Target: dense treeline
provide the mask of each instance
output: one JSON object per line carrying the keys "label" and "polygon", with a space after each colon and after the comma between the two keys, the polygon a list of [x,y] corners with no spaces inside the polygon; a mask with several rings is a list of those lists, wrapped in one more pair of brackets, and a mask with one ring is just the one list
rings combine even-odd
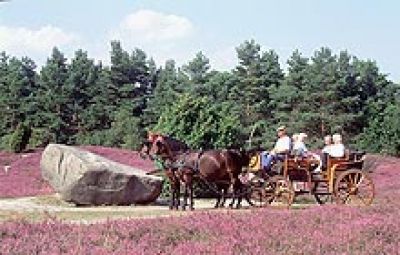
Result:
{"label": "dense treeline", "polygon": [[20,151],[27,147],[34,148],[52,142],[71,144],[88,144],[137,148],[145,136],[147,130],[151,129],[172,135],[187,142],[194,148],[218,148],[248,145],[250,136],[251,146],[269,146],[274,139],[274,129],[283,123],[293,132],[303,131],[309,134],[309,143],[318,146],[323,136],[336,132],[342,133],[347,143],[370,151],[400,154],[400,101],[399,86],[386,78],[374,61],[359,59],[345,51],[335,54],[328,48],[320,48],[309,59],[296,50],[287,61],[288,69],[284,74],[274,50],[262,51],[260,45],[250,39],[237,47],[238,64],[233,70],[224,72],[213,70],[207,57],[200,51],[190,62],[178,68],[173,60],[168,60],[161,68],[139,48],[129,53],[117,42],[111,42],[111,65],[107,66],[97,63],[83,50],[78,50],[69,62],[56,47],[39,72],[34,62],[26,57],[19,59],[0,52],[0,148]]}

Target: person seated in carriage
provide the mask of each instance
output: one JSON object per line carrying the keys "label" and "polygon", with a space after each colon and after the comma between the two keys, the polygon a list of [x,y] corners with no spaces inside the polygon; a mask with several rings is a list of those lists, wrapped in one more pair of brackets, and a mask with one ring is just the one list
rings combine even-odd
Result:
{"label": "person seated in carriage", "polygon": [[332,137],[333,143],[330,147],[328,154],[332,157],[339,158],[344,157],[345,155],[345,147],[342,142],[342,136],[339,134],[334,134]]}
{"label": "person seated in carriage", "polygon": [[325,145],[323,149],[322,148],[322,153],[324,153],[329,154],[330,148],[332,145],[332,136],[330,135],[326,135],[324,138],[324,145]]}
{"label": "person seated in carriage", "polygon": [[298,133],[300,134],[295,134],[292,136],[293,144],[292,152],[295,156],[304,157],[308,156],[308,150],[304,142],[304,139],[307,138],[307,134],[303,133]]}
{"label": "person seated in carriage", "polygon": [[342,142],[342,135],[338,134],[331,135],[333,136],[328,135],[324,137],[325,146],[322,150],[322,168],[326,170],[327,166],[328,157],[339,158],[344,157],[345,155],[345,147]]}
{"label": "person seated in carriage", "polygon": [[278,139],[275,144],[274,148],[269,152],[263,152],[261,156],[262,160],[262,168],[267,172],[271,171],[272,163],[278,161],[284,161],[286,155],[290,152],[291,148],[291,140],[289,136],[287,135],[286,128],[285,126],[281,126],[277,129],[277,133]]}

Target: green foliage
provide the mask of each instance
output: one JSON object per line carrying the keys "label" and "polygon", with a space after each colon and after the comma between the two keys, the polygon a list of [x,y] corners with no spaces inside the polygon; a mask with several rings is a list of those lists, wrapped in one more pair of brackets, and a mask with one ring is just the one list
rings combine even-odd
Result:
{"label": "green foliage", "polygon": [[30,137],[32,132],[31,128],[28,124],[24,123],[19,123],[13,134],[10,138],[9,143],[9,147],[10,151],[14,152],[19,153],[25,150],[29,142]]}
{"label": "green foliage", "polygon": [[370,120],[369,126],[365,128],[363,133],[360,136],[360,146],[365,149],[375,152],[380,153],[390,154],[391,155],[400,156],[400,103],[388,105],[384,111],[380,113]]}
{"label": "green foliage", "polygon": [[50,141],[54,140],[54,139],[46,128],[32,128],[32,132],[31,136],[29,140],[29,148],[38,148],[45,147]]}
{"label": "green foliage", "polygon": [[233,110],[235,106],[231,104],[227,103],[213,105],[207,97],[195,97],[184,93],[175,104],[165,110],[161,116],[158,123],[154,129],[166,134],[169,134],[188,143],[192,148],[224,148],[238,145],[238,137],[240,137],[241,128],[239,116],[235,114]]}
{"label": "green foliage", "polygon": [[25,57],[20,60],[14,57],[9,58],[5,53],[1,53],[0,56],[0,136],[13,132],[19,123],[27,120],[35,113],[36,103],[34,92],[36,89],[36,81],[37,77],[35,71],[36,66],[33,61]]}
{"label": "green foliage", "polygon": [[141,144],[143,140],[144,134],[140,128],[140,119],[131,115],[131,114],[128,110],[121,108],[117,113],[114,121],[111,128],[113,131],[113,136],[116,142],[115,144],[125,148],[134,149],[138,149]]}
{"label": "green foliage", "polygon": [[[137,149],[148,130],[154,128],[186,142],[194,148],[220,148],[246,146],[260,146],[268,148],[274,143],[277,125],[289,126],[289,132],[306,132],[308,136],[307,144],[320,148],[323,135],[338,132],[343,134],[346,144],[353,144],[370,151],[398,154],[398,107],[400,87],[389,80],[379,69],[377,63],[371,60],[361,60],[345,51],[336,54],[326,47],[316,50],[311,57],[305,57],[296,49],[289,59],[287,73],[283,73],[278,56],[274,50],[264,50],[255,40],[248,40],[236,47],[238,63],[234,70],[221,72],[213,69],[207,56],[200,52],[180,68],[172,59],[160,67],[141,50],[137,48],[130,52],[126,51],[118,41],[111,41],[110,66],[106,67],[90,58],[85,50],[78,50],[69,62],[61,51],[55,48],[38,74],[35,63],[27,57],[19,59],[0,52],[0,148],[8,149],[19,123],[30,123],[32,130],[29,148],[39,147],[51,142],[71,144],[88,144],[123,147]],[[16,149],[20,150],[23,146],[15,142]]]}
{"label": "green foliage", "polygon": [[13,133],[11,133],[6,135],[5,135],[1,137],[0,138],[0,150],[9,151],[10,151],[10,142],[11,138],[13,135]]}
{"label": "green foliage", "polygon": [[56,48],[54,48],[51,56],[41,70],[39,83],[38,96],[39,113],[37,117],[37,125],[41,128],[47,128],[54,139],[49,142],[64,143],[68,143],[71,132],[69,124],[72,119],[72,115],[70,113],[69,100],[69,93],[68,88],[66,85],[66,81],[68,77],[68,67],[64,55]]}
{"label": "green foliage", "polygon": [[77,137],[77,141],[79,144],[102,145],[112,147],[121,147],[131,149],[139,149],[140,146],[143,140],[144,134],[140,127],[140,120],[137,118],[132,116],[130,112],[125,109],[120,109],[115,115],[114,120],[111,125],[109,129],[93,131],[86,133],[80,133]]}

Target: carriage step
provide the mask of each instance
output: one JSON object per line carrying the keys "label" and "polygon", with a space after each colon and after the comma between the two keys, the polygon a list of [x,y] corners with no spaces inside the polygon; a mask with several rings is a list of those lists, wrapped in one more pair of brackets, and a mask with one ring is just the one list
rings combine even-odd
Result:
{"label": "carriage step", "polygon": [[315,182],[323,183],[327,183],[329,181],[327,179],[321,176],[322,177],[314,177],[316,176],[312,177],[312,181]]}
{"label": "carriage step", "polygon": [[331,195],[331,193],[329,192],[315,192],[312,194],[317,195]]}

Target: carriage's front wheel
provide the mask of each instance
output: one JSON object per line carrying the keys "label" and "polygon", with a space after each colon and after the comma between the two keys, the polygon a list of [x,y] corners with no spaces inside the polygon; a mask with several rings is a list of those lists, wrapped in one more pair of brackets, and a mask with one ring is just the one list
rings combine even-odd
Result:
{"label": "carriage's front wheel", "polygon": [[276,206],[288,208],[291,206],[294,200],[295,194],[291,181],[286,178],[282,176],[274,176],[271,181],[274,183],[275,187],[272,198],[271,203],[271,205]]}
{"label": "carriage's front wheel", "polygon": [[250,195],[249,197],[252,204],[257,207],[262,207],[268,204],[272,201],[272,197],[270,192],[267,191],[269,190],[268,185],[270,184],[263,179],[257,176],[251,180],[251,184]]}
{"label": "carriage's front wheel", "polygon": [[292,184],[290,181],[282,176],[276,176],[272,177],[269,177],[265,180],[261,178],[253,179],[250,198],[252,203],[256,206],[262,207],[267,205],[271,205],[276,206],[288,208],[293,202],[295,194]]}

